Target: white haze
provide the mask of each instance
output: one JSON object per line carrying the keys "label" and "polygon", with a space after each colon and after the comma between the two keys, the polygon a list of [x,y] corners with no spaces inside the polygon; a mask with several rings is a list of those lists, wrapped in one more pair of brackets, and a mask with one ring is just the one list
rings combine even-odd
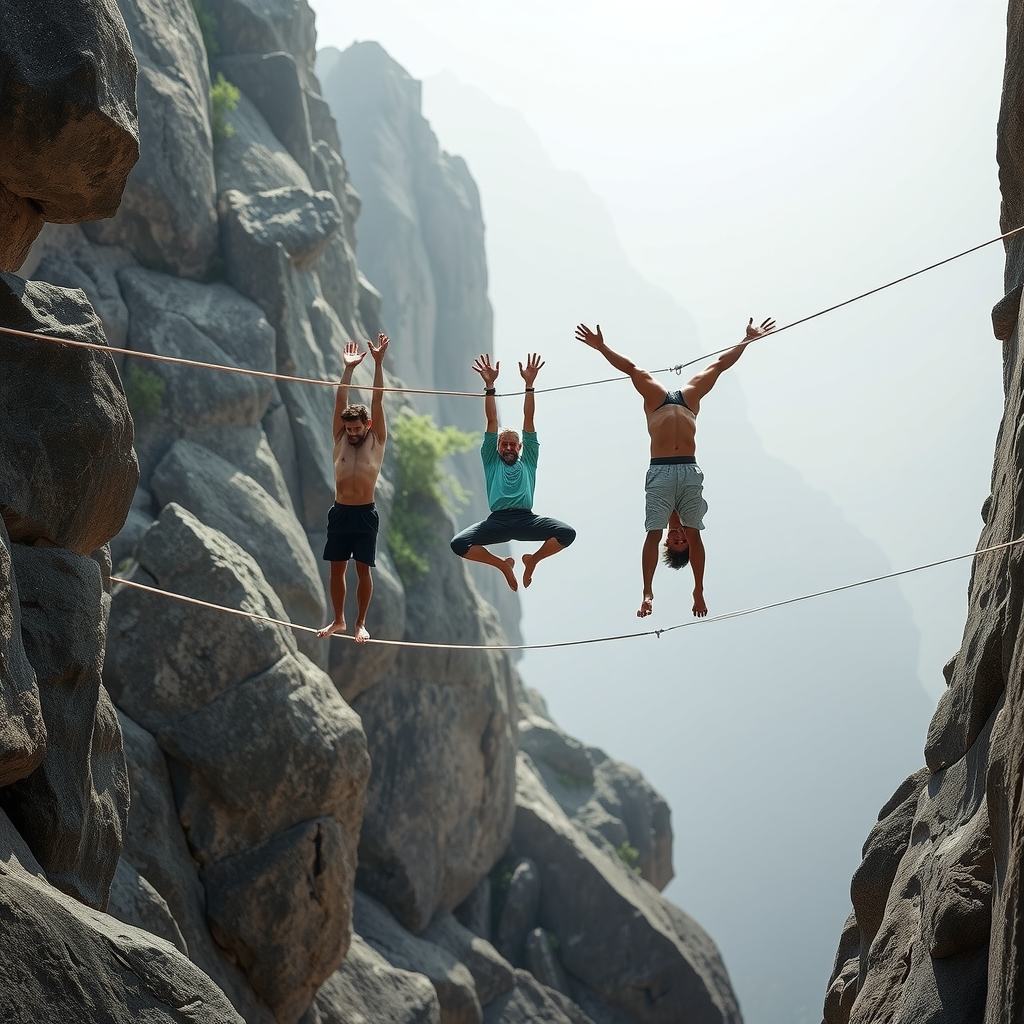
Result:
{"label": "white haze", "polygon": [[[483,192],[497,351],[509,370],[518,354],[538,346],[549,356],[545,384],[605,375],[605,366],[570,341],[575,319],[600,320],[614,343],[652,365],[665,365],[733,341],[747,315],[795,319],[997,234],[998,199],[993,150],[1002,60],[1003,7],[988,2],[629,5],[549,3],[316,3],[320,46],[374,38],[425,85],[424,107],[445,149],[464,155]],[[667,894],[699,919],[721,945],[749,1024],[815,1021],[848,900],[848,882],[875,811],[919,760],[927,709],[917,678],[934,698],[942,686],[940,667],[960,642],[968,567],[966,563],[749,620],[687,630],[653,641],[526,657],[522,667],[568,730],[641,767],[674,807],[677,876]],[[706,404],[699,439],[709,487],[709,604],[723,611],[970,550],[976,543],[1001,404],[1000,353],[987,313],[1002,292],[999,245],[753,348]],[[525,637],[532,642],[636,629],[644,426],[627,386],[545,397],[538,414],[544,449],[537,510],[574,519],[581,536],[573,550],[543,566],[523,603]],[[686,620],[688,589],[659,571],[656,627]],[[728,472],[760,445],[778,459],[742,464],[749,480]],[[606,405],[621,398],[625,412],[609,418]]]}

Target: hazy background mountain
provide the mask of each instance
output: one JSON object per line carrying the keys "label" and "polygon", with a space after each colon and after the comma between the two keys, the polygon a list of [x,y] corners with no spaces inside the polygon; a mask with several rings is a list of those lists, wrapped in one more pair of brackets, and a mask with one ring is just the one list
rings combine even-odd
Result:
{"label": "hazy background mountain", "polygon": [[[862,838],[897,777],[915,768],[929,704],[916,679],[917,635],[905,600],[894,585],[783,613],[614,645],[529,653],[522,664],[525,678],[548,696],[557,715],[599,745],[627,751],[665,793],[675,814],[677,879],[667,892],[719,941],[747,1016],[753,1023],[815,1019],[838,928],[848,909],[847,885]],[[497,349],[508,374],[525,350],[538,349],[548,360],[545,385],[606,375],[601,361],[572,341],[572,325],[587,310],[599,309],[608,338],[659,366],[700,352],[694,324],[671,298],[631,268],[605,207],[580,176],[557,170],[522,117],[448,76],[429,82],[430,108],[442,145],[465,156],[482,193]],[[541,397],[538,420],[543,452],[536,508],[569,519],[581,532],[573,550],[548,563],[523,601],[525,634],[532,643],[635,630],[646,441],[639,401],[627,386],[617,384]],[[714,613],[884,572],[889,565],[878,546],[853,527],[830,498],[809,486],[793,468],[766,454],[749,421],[736,377],[724,379],[702,414],[701,449],[710,505],[708,598]],[[654,627],[689,619],[689,577],[661,570]],[[338,105],[329,58],[319,61],[325,99]],[[507,401],[501,410],[504,423],[519,420],[519,404]],[[360,159],[349,153],[355,187]]]}

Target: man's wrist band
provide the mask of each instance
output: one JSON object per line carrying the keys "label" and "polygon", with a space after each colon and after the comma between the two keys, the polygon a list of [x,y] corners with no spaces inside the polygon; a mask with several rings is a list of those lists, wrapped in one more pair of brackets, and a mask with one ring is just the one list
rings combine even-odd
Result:
{"label": "man's wrist band", "polygon": [[483,393],[487,396],[492,396],[496,394],[496,388],[492,387],[490,388],[485,388]]}
{"label": "man's wrist band", "polygon": [[535,391],[535,387],[526,387],[525,390],[527,393],[531,393]]}

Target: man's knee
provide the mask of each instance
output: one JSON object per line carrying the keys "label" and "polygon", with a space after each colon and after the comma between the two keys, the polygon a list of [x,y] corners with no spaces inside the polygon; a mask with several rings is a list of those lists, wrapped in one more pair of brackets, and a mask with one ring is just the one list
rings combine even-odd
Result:
{"label": "man's knee", "polygon": [[464,557],[472,545],[469,539],[460,534],[453,538],[450,543],[451,550],[459,557]]}
{"label": "man's knee", "polygon": [[356,560],[355,564],[358,577],[361,578],[366,578],[371,576],[371,566]]}
{"label": "man's knee", "polygon": [[559,544],[563,547],[567,547],[571,545],[576,538],[576,530],[568,525],[563,524],[554,532],[554,537]]}

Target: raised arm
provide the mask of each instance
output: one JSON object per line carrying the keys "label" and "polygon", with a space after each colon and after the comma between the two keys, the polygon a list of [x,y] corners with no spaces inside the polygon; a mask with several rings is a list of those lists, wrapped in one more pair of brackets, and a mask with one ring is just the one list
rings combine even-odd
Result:
{"label": "raised arm", "polygon": [[533,353],[528,356],[528,360],[525,368],[520,361],[519,370],[525,382],[526,391],[524,401],[523,432],[535,432],[534,422],[535,404],[534,383],[537,375],[544,364],[541,360],[539,354]]}
{"label": "raised arm", "polygon": [[354,370],[361,362],[366,354],[360,352],[357,343],[349,342],[345,347],[343,354],[343,374],[336,392],[336,399],[333,420],[333,437],[336,442],[344,428],[341,414],[348,405],[349,391]]}
{"label": "raised arm", "polygon": [[645,407],[651,406],[655,407],[663,401],[668,390],[647,371],[636,366],[633,361],[612,350],[605,344],[599,324],[596,331],[591,331],[585,324],[579,324],[576,329],[576,339],[602,354],[609,363],[616,369],[630,377],[635,388],[644,399]]}
{"label": "raised arm", "polygon": [[692,407],[712,389],[721,374],[736,363],[750,343],[759,339],[775,329],[775,321],[770,318],[764,320],[760,326],[755,326],[751,317],[746,328],[746,336],[742,342],[725,352],[706,368],[691,379],[683,390],[684,396]]}
{"label": "raised arm", "polygon": [[369,342],[369,350],[375,364],[375,369],[373,383],[373,393],[371,405],[371,428],[378,441],[383,445],[387,440],[387,428],[383,404],[383,389],[384,385],[383,366],[384,356],[389,344],[389,337],[381,332],[378,336],[378,346],[376,350]]}
{"label": "raised arm", "polygon": [[499,373],[500,361],[491,366],[489,354],[483,354],[474,361],[473,370],[479,374],[484,382],[485,392],[486,433],[496,433],[498,428],[498,420],[494,393],[495,383]]}

